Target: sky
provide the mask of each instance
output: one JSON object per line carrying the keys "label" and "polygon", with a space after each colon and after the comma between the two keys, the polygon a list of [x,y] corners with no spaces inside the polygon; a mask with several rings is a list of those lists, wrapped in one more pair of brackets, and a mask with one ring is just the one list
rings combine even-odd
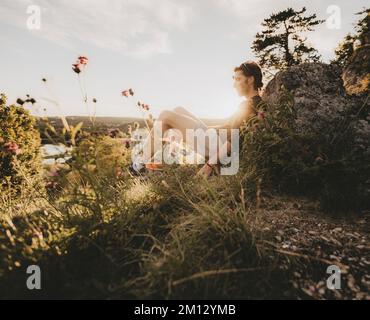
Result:
{"label": "sky", "polygon": [[[87,55],[90,60],[83,77],[89,100],[97,98],[96,116],[141,117],[141,112],[133,103],[138,100],[150,105],[153,116],[158,116],[161,111],[182,106],[201,118],[226,118],[236,110],[241,98],[237,96],[232,86],[233,69],[244,61],[256,59],[251,49],[255,34],[261,31],[261,22],[271,14],[290,7],[300,9],[305,5],[308,14],[316,13],[318,18],[332,22],[333,6],[338,9],[334,25],[325,23],[316,28],[315,32],[307,34],[308,41],[321,53],[324,62],[329,62],[334,56],[334,50],[347,33],[352,31],[358,18],[355,14],[368,5],[368,0],[200,0],[0,0],[0,92],[7,94],[10,104],[30,93],[37,101],[32,113],[40,115],[85,115],[93,113],[93,104],[89,102],[89,110],[84,103],[77,75],[72,71],[71,66],[79,55]],[[32,28],[34,13],[32,5],[40,9],[40,28]],[[120,95],[123,89],[134,88],[136,99],[126,100]],[[41,78],[47,78],[47,83],[42,83]]]}

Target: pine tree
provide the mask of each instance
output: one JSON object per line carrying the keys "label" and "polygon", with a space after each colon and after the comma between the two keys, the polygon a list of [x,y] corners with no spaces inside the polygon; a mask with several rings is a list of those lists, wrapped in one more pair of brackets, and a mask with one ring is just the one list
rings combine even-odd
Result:
{"label": "pine tree", "polygon": [[360,19],[357,23],[355,27],[355,34],[347,34],[343,41],[340,43],[335,51],[335,58],[331,62],[339,65],[344,68],[348,63],[350,58],[353,56],[356,46],[361,46],[367,43],[370,43],[370,9],[365,9],[360,12],[356,13],[356,15],[364,15],[364,17]]}
{"label": "pine tree", "polygon": [[303,32],[314,31],[314,27],[324,22],[324,20],[317,20],[316,14],[305,16],[306,8],[304,7],[299,11],[289,8],[283,11],[273,14],[262,22],[263,31],[255,36],[256,40],[253,42],[252,49],[257,57],[260,65],[265,68],[269,68],[272,71],[280,70],[285,68],[305,62],[312,62],[319,61],[321,58],[316,49],[307,44],[307,38],[302,35]]}

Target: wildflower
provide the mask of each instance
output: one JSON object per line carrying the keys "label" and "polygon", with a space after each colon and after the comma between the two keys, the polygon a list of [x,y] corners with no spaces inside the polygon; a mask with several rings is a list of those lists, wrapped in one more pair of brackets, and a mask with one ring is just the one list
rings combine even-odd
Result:
{"label": "wildflower", "polygon": [[24,102],[30,102],[28,103],[35,104],[36,102],[37,101],[33,98],[29,98],[31,99],[28,99]]}
{"label": "wildflower", "polygon": [[78,59],[79,64],[83,65],[87,65],[88,61],[88,58],[85,56],[80,56]]}
{"label": "wildflower", "polygon": [[112,137],[110,138],[115,138],[119,135],[120,131],[119,129],[108,129],[108,136]]}
{"label": "wildflower", "polygon": [[23,106],[25,102],[25,101],[19,98],[18,98],[16,102],[20,105]]}
{"label": "wildflower", "polygon": [[3,147],[6,152],[11,153],[15,155],[18,155],[22,153],[22,151],[19,147],[15,142],[9,142],[5,144],[4,145]]}
{"label": "wildflower", "polygon": [[130,149],[131,145],[131,143],[130,139],[124,139],[123,141],[126,149]]}
{"label": "wildflower", "polygon": [[122,96],[127,97],[131,96],[130,95],[130,94],[129,90],[126,90],[122,91]]}
{"label": "wildflower", "polygon": [[82,65],[78,63],[72,65],[72,70],[76,73],[78,74],[82,72]]}
{"label": "wildflower", "polygon": [[258,114],[258,118],[262,120],[265,119],[265,112],[261,111],[259,111]]}
{"label": "wildflower", "polygon": [[143,110],[149,111],[150,109],[149,105],[145,104],[143,104],[140,106],[144,109]]}
{"label": "wildflower", "polygon": [[59,176],[59,169],[57,168],[52,168],[54,169],[50,170],[48,175],[51,177],[55,177]]}

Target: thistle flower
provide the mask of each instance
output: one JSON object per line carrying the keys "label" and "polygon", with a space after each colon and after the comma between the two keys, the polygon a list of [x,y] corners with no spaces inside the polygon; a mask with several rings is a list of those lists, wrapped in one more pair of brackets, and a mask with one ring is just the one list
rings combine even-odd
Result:
{"label": "thistle flower", "polygon": [[127,99],[130,95],[130,94],[129,90],[126,90],[122,91],[122,96],[127,97]]}
{"label": "thistle flower", "polygon": [[25,102],[25,101],[19,98],[15,101],[20,105],[23,106]]}
{"label": "thistle flower", "polygon": [[133,96],[134,96],[134,92],[133,89],[129,88],[131,89],[129,89],[122,91],[122,96],[126,97]]}
{"label": "thistle flower", "polygon": [[33,98],[29,98],[31,99],[28,99],[24,102],[30,102],[28,103],[35,104],[36,102],[37,101]]}
{"label": "thistle flower", "polygon": [[131,145],[131,140],[129,139],[124,139],[123,142],[125,146],[126,149],[130,149]]}
{"label": "thistle flower", "polygon": [[82,65],[78,63],[72,65],[72,70],[76,73],[78,74],[82,72]]}
{"label": "thistle flower", "polygon": [[78,59],[79,64],[83,65],[87,65],[89,59],[85,56],[80,56]]}

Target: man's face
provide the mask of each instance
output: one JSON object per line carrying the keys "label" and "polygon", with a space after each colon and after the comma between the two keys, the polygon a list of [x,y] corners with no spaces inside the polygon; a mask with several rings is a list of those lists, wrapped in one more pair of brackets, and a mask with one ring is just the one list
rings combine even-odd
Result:
{"label": "man's face", "polygon": [[236,71],[234,74],[233,78],[234,80],[234,85],[233,85],[237,92],[239,96],[245,96],[253,83],[253,77],[246,77],[242,71]]}

